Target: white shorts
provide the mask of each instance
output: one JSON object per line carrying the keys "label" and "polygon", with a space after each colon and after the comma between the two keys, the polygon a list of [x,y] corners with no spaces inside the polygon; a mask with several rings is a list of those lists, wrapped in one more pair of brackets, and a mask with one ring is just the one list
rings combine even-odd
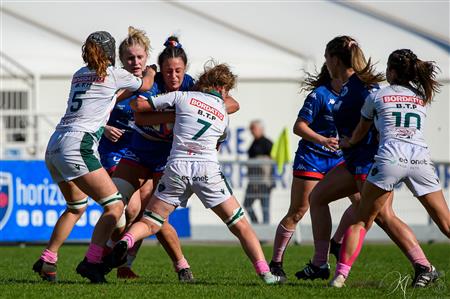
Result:
{"label": "white shorts", "polygon": [[220,164],[213,162],[191,161],[172,161],[167,164],[163,175],[159,182],[155,192],[155,196],[166,203],[176,206],[186,207],[188,200],[193,193],[197,195],[206,208],[212,208],[220,204],[228,199],[232,196],[232,191],[220,169]]}
{"label": "white shorts", "polygon": [[416,197],[425,195],[442,189],[434,166],[429,153],[428,149],[418,145],[402,142],[392,142],[381,145],[377,153],[374,158],[375,162],[372,167],[367,178],[368,181],[382,189],[389,191],[393,190],[395,185],[403,181]]}
{"label": "white shorts", "polygon": [[94,134],[83,132],[68,132],[56,131],[51,137],[47,146],[45,157],[46,165],[54,181],[57,183],[64,181],[70,181],[102,167],[99,159],[98,148],[98,141]]}

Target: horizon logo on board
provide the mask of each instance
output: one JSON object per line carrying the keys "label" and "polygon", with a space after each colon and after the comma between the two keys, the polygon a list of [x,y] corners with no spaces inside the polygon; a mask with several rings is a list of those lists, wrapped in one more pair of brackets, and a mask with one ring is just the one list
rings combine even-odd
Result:
{"label": "horizon logo on board", "polygon": [[13,200],[12,174],[7,172],[0,172],[0,231],[5,226],[9,219],[12,211],[14,201]]}

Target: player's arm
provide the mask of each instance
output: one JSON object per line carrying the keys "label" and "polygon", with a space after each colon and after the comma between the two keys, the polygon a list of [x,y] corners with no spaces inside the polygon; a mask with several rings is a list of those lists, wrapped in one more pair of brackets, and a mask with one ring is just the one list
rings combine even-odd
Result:
{"label": "player's arm", "polygon": [[151,66],[147,66],[142,79],[141,78],[141,83],[140,87],[136,90],[137,89],[128,89],[120,90],[117,94],[117,98],[116,102],[120,102],[133,96],[135,91],[147,91],[151,89],[154,83],[154,78],[156,74],[156,67],[157,66],[153,65]]}
{"label": "player's arm", "polygon": [[130,102],[130,105],[133,111],[138,112],[150,112],[155,110],[152,104],[151,103],[151,99],[141,96],[137,96],[134,100],[133,98]]}
{"label": "player's arm", "polygon": [[134,114],[135,122],[136,124],[145,126],[154,125],[165,123],[171,123],[175,122],[175,112],[171,111],[153,111],[149,112],[137,112]]}
{"label": "player's arm", "polygon": [[232,114],[236,112],[240,109],[240,106],[238,102],[232,97],[228,95],[227,94],[224,98],[225,107],[228,114]]}
{"label": "player's arm", "polygon": [[369,131],[373,124],[373,120],[361,116],[360,120],[357,126],[353,132],[351,137],[349,139],[346,135],[340,142],[340,147],[345,148],[349,148],[353,146],[362,140],[366,135]]}
{"label": "player's arm", "polygon": [[317,133],[309,127],[309,122],[302,118],[298,117],[294,125],[293,130],[294,134],[298,135],[304,139],[314,143],[319,144],[324,146],[330,150],[335,151],[338,149],[338,140],[333,137],[325,137]]}

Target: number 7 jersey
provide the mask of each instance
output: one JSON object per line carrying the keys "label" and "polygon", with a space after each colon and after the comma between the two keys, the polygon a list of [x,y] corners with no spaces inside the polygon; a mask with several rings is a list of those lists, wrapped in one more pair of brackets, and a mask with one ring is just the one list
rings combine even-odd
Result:
{"label": "number 7 jersey", "polygon": [[107,76],[103,78],[98,77],[95,72],[86,67],[82,67],[73,75],[67,108],[65,114],[56,128],[57,131],[78,131],[92,133],[96,132],[105,125],[116,102],[116,92],[120,89],[127,89],[131,91],[135,91],[139,89],[142,84],[142,80],[123,69],[110,66],[107,69]]}
{"label": "number 7 jersey", "polygon": [[361,110],[361,114],[364,118],[374,120],[375,125],[379,132],[380,136],[380,144],[384,144],[392,139],[427,147],[424,138],[424,130],[426,115],[426,105],[423,99],[411,89],[397,85],[390,85],[379,90],[369,95],[366,100]]}
{"label": "number 7 jersey", "polygon": [[224,102],[220,94],[215,92],[211,93],[195,92],[180,92],[178,91],[151,98],[149,102],[155,110],[163,109],[169,107],[175,107],[176,117],[173,132],[174,136],[169,161],[175,160],[204,161],[218,162],[217,151],[217,141],[223,136],[229,121]]}

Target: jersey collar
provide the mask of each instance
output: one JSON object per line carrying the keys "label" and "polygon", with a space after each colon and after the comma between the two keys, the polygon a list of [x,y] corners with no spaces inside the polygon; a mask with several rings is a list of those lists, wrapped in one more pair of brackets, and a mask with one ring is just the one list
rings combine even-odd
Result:
{"label": "jersey collar", "polygon": [[204,92],[215,96],[218,97],[223,100],[223,98],[221,94],[216,90],[213,89],[211,90]]}

